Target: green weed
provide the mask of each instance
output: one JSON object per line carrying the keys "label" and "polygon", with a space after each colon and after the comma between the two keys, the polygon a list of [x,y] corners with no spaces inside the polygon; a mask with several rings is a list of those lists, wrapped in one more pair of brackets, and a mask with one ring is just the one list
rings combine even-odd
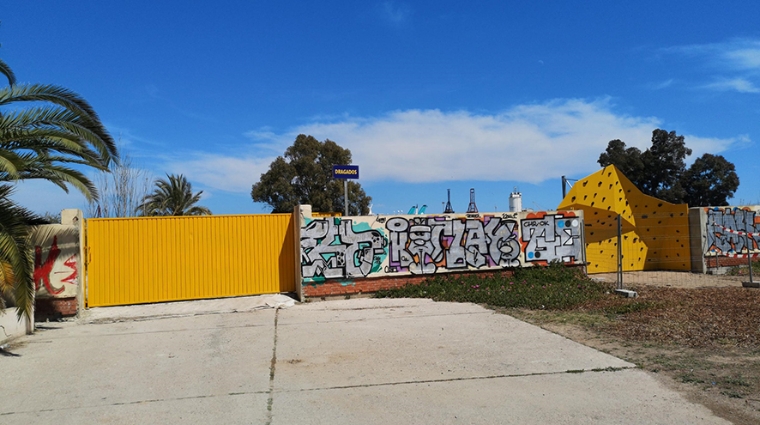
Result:
{"label": "green weed", "polygon": [[515,270],[514,275],[470,275],[456,276],[438,275],[415,285],[408,285],[395,289],[379,291],[374,296],[380,298],[430,298],[437,301],[470,302],[490,305],[495,307],[558,310],[568,309],[588,301],[599,298],[610,291],[609,284],[593,281],[574,268],[564,266],[560,263],[553,263],[546,267],[524,268]]}
{"label": "green weed", "polygon": [[[727,271],[727,275],[734,276],[749,276],[749,265],[741,265],[739,266],[730,267]],[[760,261],[752,261],[752,271],[754,276],[760,276]]]}

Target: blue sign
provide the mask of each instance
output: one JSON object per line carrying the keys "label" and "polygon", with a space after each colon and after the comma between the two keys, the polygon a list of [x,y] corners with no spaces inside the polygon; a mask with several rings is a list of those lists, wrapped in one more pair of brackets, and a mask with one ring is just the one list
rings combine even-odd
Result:
{"label": "blue sign", "polygon": [[338,179],[359,179],[359,167],[356,165],[333,165],[333,178]]}

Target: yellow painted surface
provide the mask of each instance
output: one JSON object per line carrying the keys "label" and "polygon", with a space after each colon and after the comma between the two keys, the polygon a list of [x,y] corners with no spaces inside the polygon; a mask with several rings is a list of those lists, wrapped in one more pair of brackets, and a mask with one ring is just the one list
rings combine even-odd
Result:
{"label": "yellow painted surface", "polygon": [[343,216],[342,215],[342,213],[338,212],[312,212],[311,215],[314,218],[339,217]]}
{"label": "yellow painted surface", "polygon": [[87,303],[89,307],[121,305],[286,292],[295,292],[295,256],[294,221],[291,214],[271,214],[267,215],[195,216],[191,217],[145,217],[87,220]]}
{"label": "yellow painted surface", "polygon": [[614,166],[610,166],[577,181],[557,209],[579,209],[584,211],[586,252],[589,273],[615,272],[617,268],[617,214],[622,216],[622,250],[624,271],[651,270],[690,270],[690,259],[688,209],[687,204],[672,204],[644,194]]}

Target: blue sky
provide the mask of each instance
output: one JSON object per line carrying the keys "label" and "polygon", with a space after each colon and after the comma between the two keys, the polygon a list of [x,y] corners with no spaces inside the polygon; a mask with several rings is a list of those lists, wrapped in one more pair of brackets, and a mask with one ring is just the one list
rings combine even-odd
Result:
{"label": "blue sky", "polygon": [[[599,169],[597,158],[612,138],[645,150],[656,127],[678,132],[694,152],[690,161],[705,152],[723,155],[736,165],[741,184],[731,204],[760,204],[758,141],[760,137],[760,3],[748,1],[720,2],[587,2],[330,1],[317,2],[220,0],[213,2],[159,1],[5,2],[0,10],[0,55],[13,69],[20,82],[57,84],[76,91],[91,102],[134,165],[157,177],[182,172],[204,196],[202,203],[218,214],[264,213],[269,209],[251,201],[250,188],[300,132],[350,148],[361,171],[361,184],[373,200],[373,212],[392,213],[427,203],[429,212],[440,212],[449,187],[455,211],[465,211],[473,187],[480,211],[507,211],[509,195],[517,186],[526,208],[553,210],[561,200],[561,175],[577,180]],[[46,183],[26,182],[17,185],[15,199],[38,212],[85,207],[84,198]]]}

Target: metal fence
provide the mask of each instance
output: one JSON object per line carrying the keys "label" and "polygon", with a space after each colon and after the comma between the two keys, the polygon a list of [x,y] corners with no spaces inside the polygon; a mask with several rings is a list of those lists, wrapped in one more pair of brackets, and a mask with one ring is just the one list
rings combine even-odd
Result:
{"label": "metal fence", "polygon": [[296,291],[295,259],[296,251],[294,231],[297,224],[291,214],[270,214],[266,215],[249,215],[91,219],[86,221],[86,302],[88,307],[134,304],[285,292]]}

